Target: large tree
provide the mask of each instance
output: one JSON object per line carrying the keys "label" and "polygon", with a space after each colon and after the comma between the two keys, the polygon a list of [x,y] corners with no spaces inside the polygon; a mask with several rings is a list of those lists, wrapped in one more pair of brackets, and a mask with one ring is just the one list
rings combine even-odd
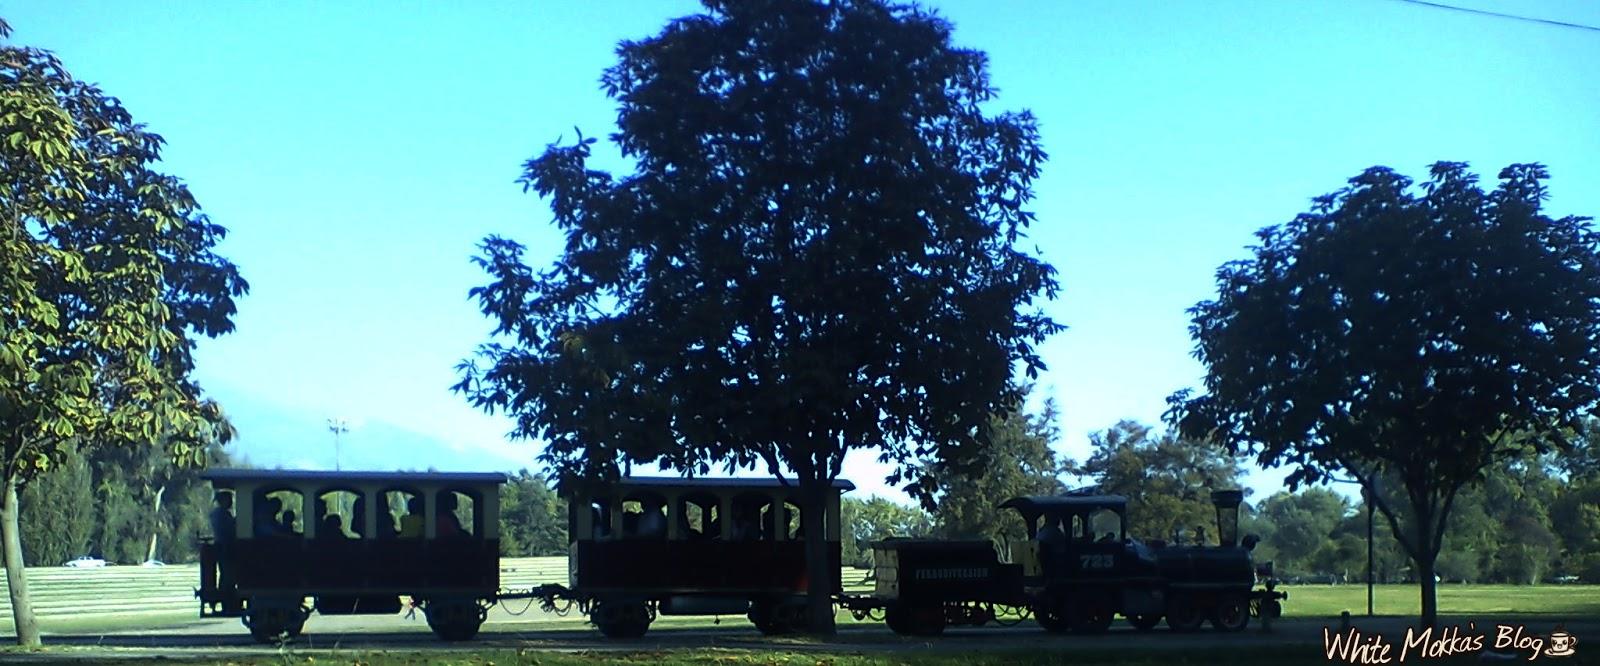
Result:
{"label": "large tree", "polygon": [[1016,511],[998,509],[997,505],[1007,498],[1031,495],[1054,495],[1065,489],[1059,477],[1064,468],[1051,447],[1059,437],[1058,412],[1053,399],[1047,399],[1038,413],[1027,413],[1020,402],[1012,412],[992,417],[989,446],[975,462],[978,472],[936,474],[938,499],[933,510],[938,535],[950,538],[989,539],[1002,544],[1025,538],[1025,527]]}
{"label": "large tree", "polygon": [[926,497],[935,487],[924,460],[959,461],[982,449],[991,416],[1015,405],[1014,366],[1035,375],[1042,365],[1034,346],[1058,328],[1034,303],[1057,292],[1053,268],[1017,247],[1031,221],[1032,183],[1045,159],[1031,114],[985,112],[994,98],[983,53],[951,46],[951,25],[925,9],[875,0],[707,0],[705,13],[671,21],[656,37],[623,43],[601,86],[620,106],[613,140],[634,171],[619,177],[589,167],[593,138],[552,146],[526,164],[525,185],[550,201],[555,223],[566,235],[565,251],[549,269],[530,270],[521,244],[490,236],[479,259],[493,282],[472,292],[497,325],[496,338],[463,368],[461,388],[476,405],[516,416],[516,435],[546,441],[541,459],[563,473],[608,476],[627,463],[653,463],[687,472],[758,465],[799,486],[811,584],[810,617],[816,631],[832,632],[831,587],[838,573],[826,565],[821,500],[851,448],[878,451],[911,493]]}
{"label": "large tree", "polygon": [[1182,438],[1171,432],[1157,434],[1148,426],[1124,419],[1104,431],[1090,434],[1091,456],[1080,464],[1069,464],[1068,473],[1095,479],[1097,492],[1125,495],[1129,498],[1127,531],[1133,536],[1165,540],[1178,532],[1197,538],[1197,528],[1205,528],[1209,540],[1215,540],[1215,510],[1210,493],[1217,490],[1238,488],[1242,472],[1237,460],[1200,440]]}
{"label": "large tree", "polygon": [[[211,251],[225,231],[207,220],[182,182],[153,170],[163,139],[135,123],[117,100],[72,77],[51,53],[0,43],[0,314],[0,518],[0,533],[19,644],[38,645],[39,630],[28,601],[19,531],[19,487],[65,463],[74,445],[86,452],[97,447],[162,445],[177,463],[200,463],[221,419],[220,412],[191,380],[193,335],[216,335],[232,330],[233,299],[247,288],[234,266]],[[9,36],[9,27],[0,21],[0,38]]]}
{"label": "large tree", "polygon": [[1322,481],[1331,470],[1344,470],[1370,489],[1385,479],[1399,486],[1370,493],[1417,568],[1425,623],[1436,620],[1435,565],[1453,503],[1461,489],[1498,461],[1558,445],[1600,398],[1600,258],[1587,217],[1551,218],[1541,213],[1548,173],[1541,165],[1513,165],[1501,171],[1498,188],[1485,192],[1464,164],[1439,162],[1418,194],[1411,180],[1383,167],[1369,169],[1289,223],[1261,230],[1251,258],[1226,264],[1217,272],[1218,296],[1190,309],[1197,358],[1205,365],[1204,395],[1176,394],[1173,414],[1186,434],[1212,438],[1234,451],[1253,451],[1263,465],[1293,465],[1290,485]]}

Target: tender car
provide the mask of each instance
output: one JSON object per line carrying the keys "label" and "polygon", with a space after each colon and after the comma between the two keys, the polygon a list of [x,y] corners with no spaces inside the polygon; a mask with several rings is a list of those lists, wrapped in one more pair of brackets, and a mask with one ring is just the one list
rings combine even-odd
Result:
{"label": "tender car", "polygon": [[83,556],[62,565],[69,568],[104,568],[108,563],[103,559],[91,556]]}

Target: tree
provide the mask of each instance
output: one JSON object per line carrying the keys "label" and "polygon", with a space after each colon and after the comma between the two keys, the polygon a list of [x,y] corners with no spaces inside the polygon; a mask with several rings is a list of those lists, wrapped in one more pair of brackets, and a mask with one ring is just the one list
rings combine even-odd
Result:
{"label": "tree", "polygon": [[509,556],[557,555],[566,553],[568,548],[567,529],[567,510],[564,498],[559,497],[544,480],[522,469],[518,474],[512,477],[501,492],[500,528],[502,553]]}
{"label": "tree", "polygon": [[1321,481],[1334,469],[1345,470],[1369,489],[1381,479],[1393,479],[1407,511],[1397,511],[1386,492],[1374,492],[1375,502],[1418,569],[1424,621],[1436,620],[1435,564],[1456,496],[1495,462],[1559,446],[1600,397],[1600,261],[1587,217],[1551,218],[1540,213],[1548,172],[1538,164],[1518,164],[1501,170],[1499,187],[1485,193],[1463,163],[1435,163],[1420,195],[1410,192],[1411,181],[1382,166],[1369,169],[1289,223],[1260,230],[1252,258],[1225,264],[1217,271],[1218,296],[1190,309],[1197,358],[1207,367],[1204,395],[1176,394],[1171,415],[1187,435],[1213,438],[1231,451],[1256,453],[1262,465],[1291,464],[1290,486]]}
{"label": "tree", "polygon": [[[1268,543],[1275,554],[1276,570],[1281,572],[1306,573],[1330,573],[1336,569],[1318,567],[1316,557],[1318,551],[1327,545],[1349,509],[1345,499],[1333,491],[1321,488],[1309,488],[1297,493],[1280,492],[1262,501],[1260,510],[1263,516],[1273,524],[1274,530]],[[1325,558],[1320,563],[1332,561]]]}
{"label": "tree", "polygon": [[938,499],[934,512],[937,534],[946,538],[987,539],[1003,544],[1025,537],[1025,528],[1015,511],[997,509],[999,502],[1011,497],[1058,494],[1065,488],[1058,477],[1063,469],[1050,445],[1059,438],[1058,413],[1053,400],[1046,400],[1039,414],[1026,414],[1020,401],[1010,413],[991,417],[990,442],[975,466],[982,470],[975,474],[936,474]]}
{"label": "tree", "polygon": [[[1095,478],[1098,492],[1129,497],[1127,527],[1129,535],[1166,540],[1179,532],[1196,538],[1196,528],[1216,524],[1215,509],[1210,497],[1211,491],[1237,488],[1242,471],[1236,462],[1215,447],[1170,433],[1155,435],[1150,427],[1126,419],[1101,432],[1090,434],[1092,454],[1083,464],[1069,466],[1069,471],[1078,476]],[[1213,541],[1215,529],[1209,529]]]}
{"label": "tree", "polygon": [[822,633],[834,630],[830,598],[837,573],[828,566],[822,524],[822,501],[850,449],[874,450],[899,470],[890,480],[926,502],[937,486],[932,472],[967,473],[986,440],[990,417],[1016,404],[1011,369],[1021,366],[1032,377],[1043,367],[1034,346],[1059,328],[1033,302],[1057,293],[1054,268],[1016,247],[1034,216],[1026,210],[1044,155],[1031,113],[985,114],[992,97],[983,53],[950,46],[951,25],[926,10],[874,0],[706,0],[706,13],[674,20],[656,37],[622,44],[601,85],[620,105],[614,141],[635,170],[622,178],[588,167],[593,138],[551,147],[527,163],[523,184],[549,200],[555,223],[567,236],[563,254],[548,270],[527,268],[521,244],[489,236],[478,259],[492,282],[471,292],[497,326],[494,339],[461,367],[460,389],[479,407],[516,416],[516,436],[544,439],[541,459],[562,476],[614,477],[623,465],[648,462],[689,473],[760,465],[798,488],[805,528],[811,626]]}
{"label": "tree", "polygon": [[917,507],[908,507],[880,497],[873,497],[866,500],[847,497],[841,499],[841,520],[842,526],[841,561],[847,566],[866,567],[872,565],[870,543],[894,537],[908,538],[930,536],[933,531],[933,519],[929,514]]}
{"label": "tree", "polygon": [[[153,171],[163,140],[134,122],[117,100],[71,77],[52,53],[0,43],[0,229],[0,429],[0,532],[18,640],[23,645],[39,645],[38,627],[28,600],[19,529],[19,490],[31,480],[66,463],[72,448],[166,445],[168,454],[185,465],[201,463],[220,413],[191,380],[193,334],[213,336],[232,330],[233,299],[247,289],[236,268],[211,251],[225,231],[201,214],[188,190],[175,178]],[[0,38],[9,37],[9,27],[0,21]]]}
{"label": "tree", "polygon": [[89,464],[74,450],[70,450],[54,472],[24,486],[20,495],[21,515],[19,530],[22,548],[35,563],[60,564],[87,553],[96,530],[96,505],[94,501]]}

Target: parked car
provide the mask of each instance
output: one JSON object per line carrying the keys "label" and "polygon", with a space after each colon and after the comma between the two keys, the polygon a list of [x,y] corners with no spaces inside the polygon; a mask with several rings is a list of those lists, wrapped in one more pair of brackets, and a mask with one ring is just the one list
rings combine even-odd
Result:
{"label": "parked car", "polygon": [[103,559],[91,556],[83,556],[62,565],[70,568],[101,568],[107,566],[108,563]]}
{"label": "parked car", "polygon": [[147,560],[140,565],[146,567],[164,567],[165,563],[161,561],[152,559],[151,560]]}

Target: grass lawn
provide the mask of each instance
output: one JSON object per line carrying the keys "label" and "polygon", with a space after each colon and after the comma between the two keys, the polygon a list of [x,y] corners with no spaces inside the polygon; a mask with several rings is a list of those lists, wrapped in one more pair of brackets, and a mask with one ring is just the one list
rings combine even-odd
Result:
{"label": "grass lawn", "polygon": [[[1438,588],[1438,601],[1441,615],[1522,615],[1600,616],[1600,586],[1584,585],[1544,585],[1538,586],[1441,584]],[[1346,610],[1357,616],[1365,615],[1367,594],[1365,585],[1308,585],[1281,587],[1291,595],[1283,604],[1286,617],[1334,617]],[[1420,591],[1415,585],[1377,585],[1374,596],[1374,610],[1377,615],[1408,616],[1420,614]]]}
{"label": "grass lawn", "polygon": [[[929,664],[936,666],[1022,664],[1071,664],[1075,666],[1208,666],[1212,664],[1268,665],[1328,664],[1316,647],[1273,646],[1221,649],[1089,650],[1054,651],[1039,649],[1018,650],[1001,648],[979,652],[946,652],[866,653],[799,651],[760,651],[705,648],[666,651],[561,653],[530,650],[492,650],[460,652],[355,651],[302,655],[287,653],[275,656],[186,659],[146,659],[135,657],[115,660],[120,664],[178,663],[211,666],[305,666],[347,664],[355,666],[580,666],[619,664],[634,666],[891,666]],[[1456,663],[1447,659],[1428,663]],[[1565,664],[1588,663],[1568,659]]]}

